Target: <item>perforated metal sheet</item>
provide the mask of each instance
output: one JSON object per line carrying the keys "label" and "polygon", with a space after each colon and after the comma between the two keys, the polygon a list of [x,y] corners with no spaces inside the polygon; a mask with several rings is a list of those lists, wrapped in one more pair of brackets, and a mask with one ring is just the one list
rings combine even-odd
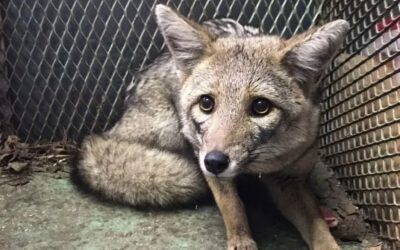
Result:
{"label": "perforated metal sheet", "polygon": [[376,228],[380,236],[389,241],[392,248],[399,247],[400,233],[400,57],[400,1],[331,1],[324,6],[322,15],[324,20],[344,18],[350,21],[353,27],[347,37],[343,53],[336,58],[328,74],[324,79],[323,112],[320,131],[322,148],[326,159],[338,174],[340,180],[345,186],[358,205],[364,208],[370,221]]}
{"label": "perforated metal sheet", "polygon": [[109,127],[118,119],[124,93],[124,87],[131,81],[135,72],[157,56],[164,46],[152,15],[152,10],[157,2],[165,3],[176,8],[183,14],[197,20],[204,20],[219,16],[230,17],[244,23],[262,27],[266,31],[288,36],[308,28],[311,24],[318,11],[319,3],[311,0],[292,1],[282,0],[236,0],[232,1],[210,0],[185,1],[123,0],[51,0],[2,0],[0,4],[0,10],[5,16],[2,33],[6,40],[6,65],[11,69],[9,79],[11,86],[10,97],[14,111],[13,121],[20,137],[27,141],[34,142],[40,140],[58,140],[65,136],[74,140],[93,131],[99,132]]}

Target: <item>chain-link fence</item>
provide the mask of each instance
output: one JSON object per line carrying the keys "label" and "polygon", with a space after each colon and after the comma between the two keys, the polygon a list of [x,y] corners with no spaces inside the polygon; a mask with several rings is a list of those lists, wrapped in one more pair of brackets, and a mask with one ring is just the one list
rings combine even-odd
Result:
{"label": "chain-link fence", "polygon": [[[4,142],[8,135],[12,133],[12,125],[10,124],[12,115],[11,106],[9,102],[7,97],[7,93],[9,89],[9,83],[7,77],[7,71],[5,65],[6,60],[5,49],[4,37],[0,35],[0,146]],[[2,23],[2,17],[0,14],[0,23]],[[1,31],[1,25],[0,28]]]}
{"label": "chain-link fence", "polygon": [[352,25],[341,54],[336,57],[328,73],[324,78],[323,113],[321,123],[321,146],[326,159],[333,167],[357,203],[363,207],[380,235],[391,242],[393,246],[400,240],[400,153],[400,104],[400,17],[400,0],[299,0],[237,0],[229,1],[217,0],[165,1],[145,0],[3,0],[0,4],[1,36],[4,40],[4,55],[6,70],[2,71],[8,81],[10,89],[8,95],[13,112],[12,122],[19,136],[25,141],[58,140],[64,137],[75,140],[93,131],[100,132],[110,127],[119,117],[124,97],[124,89],[133,79],[133,75],[146,64],[153,60],[163,50],[163,43],[152,15],[152,10],[157,2],[165,3],[178,9],[182,14],[200,21],[220,16],[234,18],[242,23],[261,27],[263,31],[287,37],[304,30],[316,22],[321,23],[340,18],[347,19]]}
{"label": "chain-link fence", "polygon": [[[6,0],[0,3],[0,10],[5,17],[3,24],[3,31],[7,44],[6,51],[7,65],[11,70],[8,77],[11,89],[9,94],[14,112],[13,122],[20,137],[31,142],[42,140],[59,140],[65,136],[74,140],[93,131],[102,131],[110,127],[119,117],[125,87],[133,78],[133,74],[158,55],[164,46],[151,12],[157,2],[153,0],[94,0],[90,1],[82,0]],[[176,1],[160,1],[178,9],[180,13],[200,21],[218,16],[226,16],[257,26],[261,26],[263,30],[288,36],[308,28],[311,24],[318,11],[319,4],[313,0],[293,1],[280,0],[268,1],[228,1],[214,0]]]}
{"label": "chain-link fence", "polygon": [[373,224],[380,236],[387,240],[394,249],[400,249],[400,106],[400,1],[379,0],[359,1],[349,1],[337,0],[327,2],[321,10],[322,20],[333,20],[339,18],[347,19],[351,24],[351,29],[346,39],[343,51],[335,60],[324,80],[325,88],[323,99],[323,113],[321,123],[321,141],[325,158],[338,174],[340,180],[345,186],[357,204],[364,208],[368,216],[369,222]]}

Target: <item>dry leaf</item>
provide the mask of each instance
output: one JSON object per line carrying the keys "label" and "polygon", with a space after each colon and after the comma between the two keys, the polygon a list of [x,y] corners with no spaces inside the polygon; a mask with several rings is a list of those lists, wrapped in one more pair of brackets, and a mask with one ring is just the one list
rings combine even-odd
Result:
{"label": "dry leaf", "polygon": [[29,163],[25,162],[11,162],[8,164],[8,168],[9,168],[16,173],[19,173],[25,170],[26,170],[29,165]]}

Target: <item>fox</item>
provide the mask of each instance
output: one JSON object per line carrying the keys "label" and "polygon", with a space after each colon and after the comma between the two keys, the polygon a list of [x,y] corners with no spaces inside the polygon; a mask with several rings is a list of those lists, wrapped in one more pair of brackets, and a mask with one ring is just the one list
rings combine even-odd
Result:
{"label": "fox", "polygon": [[295,226],[310,249],[326,250],[340,249],[323,218],[314,196],[304,182],[318,158],[319,90],[319,81],[330,62],[339,49],[349,28],[348,21],[337,20],[286,39],[274,35],[264,34],[259,29],[241,24],[231,19],[219,19],[198,23],[183,16],[168,6],[157,4],[154,12],[159,29],[165,41],[167,51],[134,77],[134,81],[128,86],[125,107],[121,118],[111,129],[100,134],[92,134],[85,137],[80,144],[75,166],[78,176],[90,189],[112,200],[136,206],[166,207],[177,204],[186,204],[202,199],[210,190],[221,213],[225,225],[228,250],[257,249],[257,245],[251,235],[244,205],[238,194],[236,183],[238,177],[244,175],[257,175],[269,190],[275,203],[283,215]]}

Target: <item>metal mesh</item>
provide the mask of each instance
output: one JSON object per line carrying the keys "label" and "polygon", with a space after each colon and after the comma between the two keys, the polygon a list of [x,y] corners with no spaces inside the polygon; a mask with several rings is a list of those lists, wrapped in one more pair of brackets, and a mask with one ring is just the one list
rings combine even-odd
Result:
{"label": "metal mesh", "polygon": [[[8,78],[11,84],[10,98],[14,111],[13,122],[20,137],[30,142],[42,140],[58,140],[65,136],[73,140],[91,132],[100,132],[110,127],[118,118],[122,104],[124,88],[131,81],[135,72],[157,56],[164,46],[151,12],[157,1],[129,0],[52,0],[8,0],[0,2],[0,11],[4,14],[3,31],[6,41],[6,62],[10,72]],[[251,0],[230,1],[212,0],[176,1],[160,1],[176,8],[183,14],[197,20],[204,20],[219,16],[230,17],[244,23],[262,27],[266,31],[288,36],[308,28],[316,15],[319,4],[311,0],[294,1],[280,0],[259,1]]]}
{"label": "metal mesh", "polygon": [[328,74],[324,79],[323,110],[320,133],[323,151],[328,162],[338,174],[340,180],[345,186],[358,205],[364,208],[368,216],[368,220],[374,225],[380,236],[389,241],[391,246],[395,249],[399,247],[400,233],[400,101],[400,1],[381,0],[355,1],[336,0],[327,2],[322,9],[322,20],[326,21],[341,18],[349,20],[351,24],[351,30],[347,36],[343,51],[334,61]]}
{"label": "metal mesh", "polygon": [[[12,133],[12,125],[10,124],[10,120],[12,115],[11,106],[6,96],[9,88],[9,83],[6,77],[7,74],[5,66],[5,60],[6,62],[5,56],[4,37],[0,35],[0,146],[4,142],[8,135]],[[0,22],[1,24],[2,16],[0,12]]]}
{"label": "metal mesh", "polygon": [[[287,37],[306,29],[317,20],[321,23],[340,18],[346,18],[352,25],[342,52],[334,61],[324,80],[323,111],[321,123],[321,144],[326,160],[333,166],[342,182],[359,205],[365,208],[371,222],[382,237],[390,241],[393,246],[400,240],[400,178],[400,127],[400,54],[399,0],[336,0],[319,2],[311,0],[236,0],[232,1],[212,0],[175,1],[160,1],[176,8],[183,14],[200,21],[220,16],[230,17],[243,23],[261,27],[266,32],[271,32]],[[152,15],[156,0],[51,0],[3,0],[0,4],[0,12],[2,19],[1,35],[5,41],[5,63],[7,67],[7,78],[10,84],[9,98],[13,109],[13,123],[20,137],[26,141],[58,140],[64,137],[75,140],[93,131],[99,132],[108,128],[118,119],[124,96],[124,87],[132,81],[134,73],[156,57],[164,47]]]}

